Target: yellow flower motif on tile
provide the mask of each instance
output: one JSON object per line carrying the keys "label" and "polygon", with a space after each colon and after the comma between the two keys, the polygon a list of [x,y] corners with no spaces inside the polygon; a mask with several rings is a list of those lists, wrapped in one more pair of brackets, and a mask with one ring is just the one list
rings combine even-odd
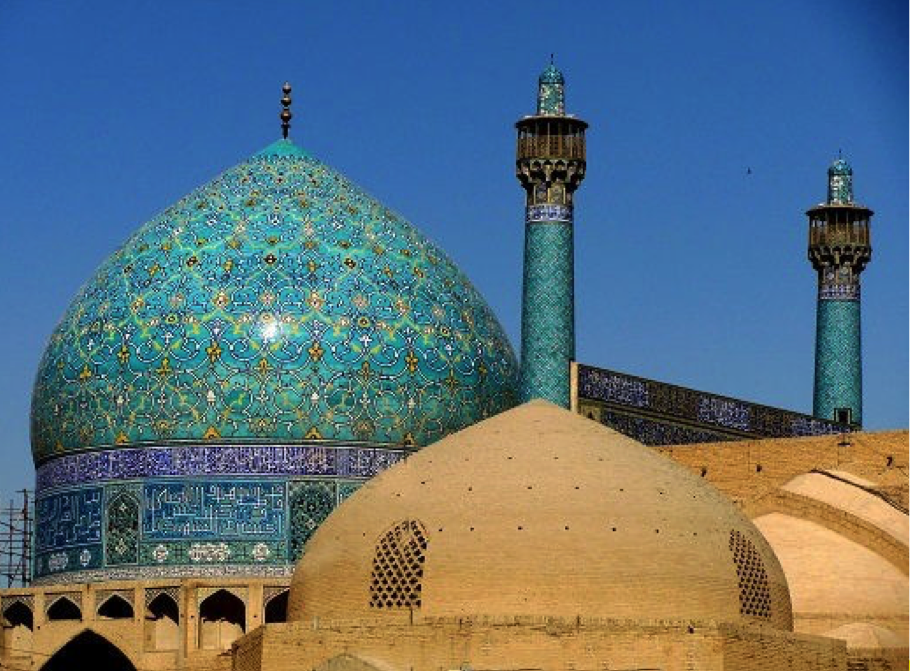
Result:
{"label": "yellow flower motif on tile", "polygon": [[129,350],[124,343],[118,351],[117,357],[121,364],[124,365],[128,362],[129,358]]}
{"label": "yellow flower motif on tile", "polygon": [[160,376],[164,377],[171,374],[173,371],[168,357],[164,357],[161,364],[157,370],[156,368],[156,373]]}
{"label": "yellow flower motif on tile", "polygon": [[217,439],[221,437],[217,429],[213,426],[209,426],[205,432],[204,431],[203,438],[206,440],[212,440]]}
{"label": "yellow flower motif on tile", "polygon": [[321,346],[319,342],[314,342],[312,346],[307,350],[310,356],[314,362],[320,361],[323,356],[325,352]]}
{"label": "yellow flower motif on tile", "polygon": [[219,359],[222,353],[220,346],[217,341],[211,343],[211,345],[206,348],[206,352],[208,356],[211,363],[215,363],[215,361]]}
{"label": "yellow flower motif on tile", "polygon": [[115,440],[115,444],[121,445],[128,443],[128,437],[122,430],[117,436]]}
{"label": "yellow flower motif on tile", "polygon": [[265,357],[258,362],[257,366],[257,370],[263,375],[267,374],[271,367]]}
{"label": "yellow flower motif on tile", "polygon": [[324,300],[320,297],[318,293],[312,292],[309,297],[307,301],[308,303],[313,309],[318,310],[324,305]]}
{"label": "yellow flower motif on tile", "polygon": [[419,361],[417,357],[414,355],[413,351],[409,351],[405,359],[408,371],[412,373],[416,372]]}
{"label": "yellow flower motif on tile", "polygon": [[93,374],[87,364],[85,364],[82,370],[79,374],[79,379],[84,382],[85,382],[92,378]]}
{"label": "yellow flower motif on tile", "polygon": [[457,389],[459,385],[458,381],[454,374],[454,372],[451,368],[445,382],[445,384],[450,393],[454,393]]}
{"label": "yellow flower motif on tile", "polygon": [[219,290],[213,298],[213,304],[220,309],[224,309],[230,302],[230,298],[228,293],[223,290]]}
{"label": "yellow flower motif on tile", "polygon": [[316,426],[312,426],[305,435],[305,438],[311,440],[320,440],[324,437],[322,435]]}

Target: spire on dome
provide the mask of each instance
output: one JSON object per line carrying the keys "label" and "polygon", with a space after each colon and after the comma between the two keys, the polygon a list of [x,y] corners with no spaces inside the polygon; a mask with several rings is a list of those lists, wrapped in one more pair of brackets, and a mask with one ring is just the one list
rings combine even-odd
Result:
{"label": "spire on dome", "polygon": [[282,122],[282,134],[284,139],[288,138],[289,131],[292,114],[290,110],[290,106],[292,102],[290,95],[291,91],[291,85],[286,81],[282,88],[283,94],[281,101],[283,108],[279,116]]}
{"label": "spire on dome", "polygon": [[537,115],[546,115],[563,116],[565,112],[565,98],[564,87],[565,81],[562,72],[554,65],[552,53],[549,65],[543,70],[539,77]]}
{"label": "spire on dome", "polygon": [[827,203],[840,205],[853,204],[853,186],[852,179],[853,173],[852,168],[848,162],[842,158],[839,150],[837,159],[832,163],[828,169],[828,182]]}

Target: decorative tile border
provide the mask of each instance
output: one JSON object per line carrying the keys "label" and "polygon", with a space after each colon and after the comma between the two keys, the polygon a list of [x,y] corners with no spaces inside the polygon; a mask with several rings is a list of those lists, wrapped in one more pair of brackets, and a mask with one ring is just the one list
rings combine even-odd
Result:
{"label": "decorative tile border", "polygon": [[32,581],[32,586],[81,584],[106,581],[139,580],[154,580],[164,578],[266,578],[289,577],[293,575],[294,564],[275,566],[258,566],[234,564],[223,564],[210,566],[187,566],[183,565],[167,566],[142,566],[126,568],[114,568],[86,571],[79,571],[43,576]]}
{"label": "decorative tile border", "polygon": [[558,204],[539,204],[526,206],[526,223],[549,222],[573,222],[573,209],[571,206]]}
{"label": "decorative tile border", "polygon": [[850,427],[820,418],[633,376],[609,370],[578,364],[577,397],[583,402],[602,404],[603,410],[598,417],[602,423],[646,444],[653,445],[679,444],[752,438],[826,435],[851,431]]}
{"label": "decorative tile border", "polygon": [[37,467],[37,490],[44,491],[59,487],[114,480],[126,480],[173,476],[257,475],[371,477],[406,457],[411,450],[404,448],[306,445],[213,445],[203,444],[104,450],[63,456]]}

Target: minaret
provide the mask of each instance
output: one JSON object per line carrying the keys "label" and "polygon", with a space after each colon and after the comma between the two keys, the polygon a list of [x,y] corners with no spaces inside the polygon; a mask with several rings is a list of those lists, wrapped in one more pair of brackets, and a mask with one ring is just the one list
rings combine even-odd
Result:
{"label": "minaret", "polygon": [[585,136],[586,122],[565,113],[563,74],[553,65],[551,57],[551,63],[539,76],[537,113],[515,122],[518,134],[516,170],[518,178],[526,192],[525,238],[522,313],[522,331],[520,377],[520,395],[522,403],[538,397],[568,408],[570,403],[570,363],[575,358],[574,296],[573,194],[585,176]]}
{"label": "minaret", "polygon": [[870,220],[874,212],[853,201],[852,167],[839,157],[829,168],[827,202],[807,210],[809,225],[808,257],[818,275],[817,323],[813,414],[817,417],[862,426],[862,383],[860,305],[860,275],[871,258]]}

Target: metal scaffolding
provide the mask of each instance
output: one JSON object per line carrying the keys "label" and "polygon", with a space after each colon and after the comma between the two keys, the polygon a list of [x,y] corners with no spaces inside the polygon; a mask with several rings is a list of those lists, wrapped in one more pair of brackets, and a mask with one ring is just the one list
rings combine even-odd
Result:
{"label": "metal scaffolding", "polygon": [[5,579],[7,588],[28,586],[32,578],[31,569],[32,559],[31,555],[33,526],[33,496],[30,490],[24,489],[16,492],[17,496],[9,499],[8,504],[0,509],[0,577]]}

